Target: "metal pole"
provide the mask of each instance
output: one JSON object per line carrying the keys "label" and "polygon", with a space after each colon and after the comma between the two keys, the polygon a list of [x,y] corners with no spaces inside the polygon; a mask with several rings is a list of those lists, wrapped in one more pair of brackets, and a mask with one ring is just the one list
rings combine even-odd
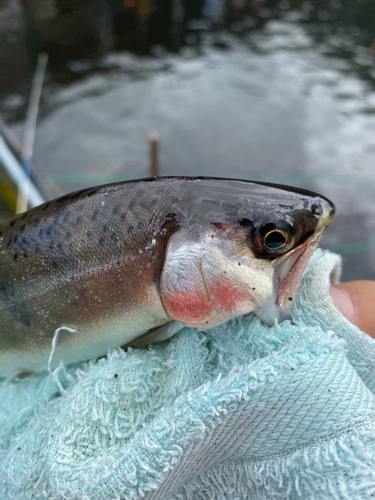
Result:
{"label": "metal pole", "polygon": [[159,176],[159,148],[160,138],[158,133],[157,132],[153,132],[149,135],[150,157],[150,175],[151,177],[155,177]]}
{"label": "metal pole", "polygon": [[32,84],[30,99],[27,113],[21,150],[22,166],[26,175],[26,181],[19,187],[17,201],[17,207],[16,212],[21,213],[27,210],[28,206],[28,198],[32,161],[33,149],[37,117],[39,106],[40,98],[48,57],[47,53],[40,53],[38,59],[38,61]]}

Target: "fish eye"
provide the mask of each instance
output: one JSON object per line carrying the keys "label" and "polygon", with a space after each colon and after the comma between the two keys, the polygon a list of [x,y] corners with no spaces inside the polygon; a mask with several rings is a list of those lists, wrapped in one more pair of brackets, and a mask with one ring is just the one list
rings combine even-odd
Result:
{"label": "fish eye", "polygon": [[265,234],[263,245],[266,250],[270,252],[283,252],[289,240],[290,236],[287,232],[281,229],[275,229],[267,232],[266,236]]}
{"label": "fish eye", "polygon": [[275,258],[291,250],[299,238],[299,227],[294,219],[287,214],[273,213],[265,217],[260,223],[254,226],[251,232],[251,245],[255,254],[259,258]]}

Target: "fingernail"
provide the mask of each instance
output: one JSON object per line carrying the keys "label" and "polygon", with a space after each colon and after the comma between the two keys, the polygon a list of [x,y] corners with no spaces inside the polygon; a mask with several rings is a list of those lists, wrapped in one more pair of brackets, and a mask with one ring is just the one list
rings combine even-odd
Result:
{"label": "fingernail", "polygon": [[354,312],[355,314],[354,306],[349,294],[344,290],[334,287],[336,286],[330,286],[329,293],[332,300],[333,304],[339,311],[348,321],[352,322],[354,318]]}

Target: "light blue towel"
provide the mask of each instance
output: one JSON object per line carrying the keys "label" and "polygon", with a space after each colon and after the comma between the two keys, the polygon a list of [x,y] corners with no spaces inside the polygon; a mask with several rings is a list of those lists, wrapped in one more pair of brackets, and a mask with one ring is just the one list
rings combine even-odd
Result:
{"label": "light blue towel", "polygon": [[153,500],[208,500],[335,499],[346,500],[367,499],[375,495],[375,341],[346,321],[332,305],[328,293],[329,282],[337,280],[340,258],[327,252],[316,252],[306,270],[293,312],[293,321],[270,328],[251,315],[236,319],[204,333],[185,328],[168,341],[138,350],[115,350],[107,358],[85,365],[56,369],[52,376],[42,373],[20,380],[3,380],[0,385],[0,499],[35,500],[41,499],[98,500],[142,499]]}

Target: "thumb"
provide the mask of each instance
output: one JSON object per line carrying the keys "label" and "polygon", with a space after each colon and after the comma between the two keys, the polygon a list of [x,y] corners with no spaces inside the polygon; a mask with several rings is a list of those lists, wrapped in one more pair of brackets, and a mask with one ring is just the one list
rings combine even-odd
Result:
{"label": "thumb", "polygon": [[361,280],[338,284],[331,286],[329,292],[334,305],[346,319],[355,325],[361,330],[375,338],[375,281]]}

